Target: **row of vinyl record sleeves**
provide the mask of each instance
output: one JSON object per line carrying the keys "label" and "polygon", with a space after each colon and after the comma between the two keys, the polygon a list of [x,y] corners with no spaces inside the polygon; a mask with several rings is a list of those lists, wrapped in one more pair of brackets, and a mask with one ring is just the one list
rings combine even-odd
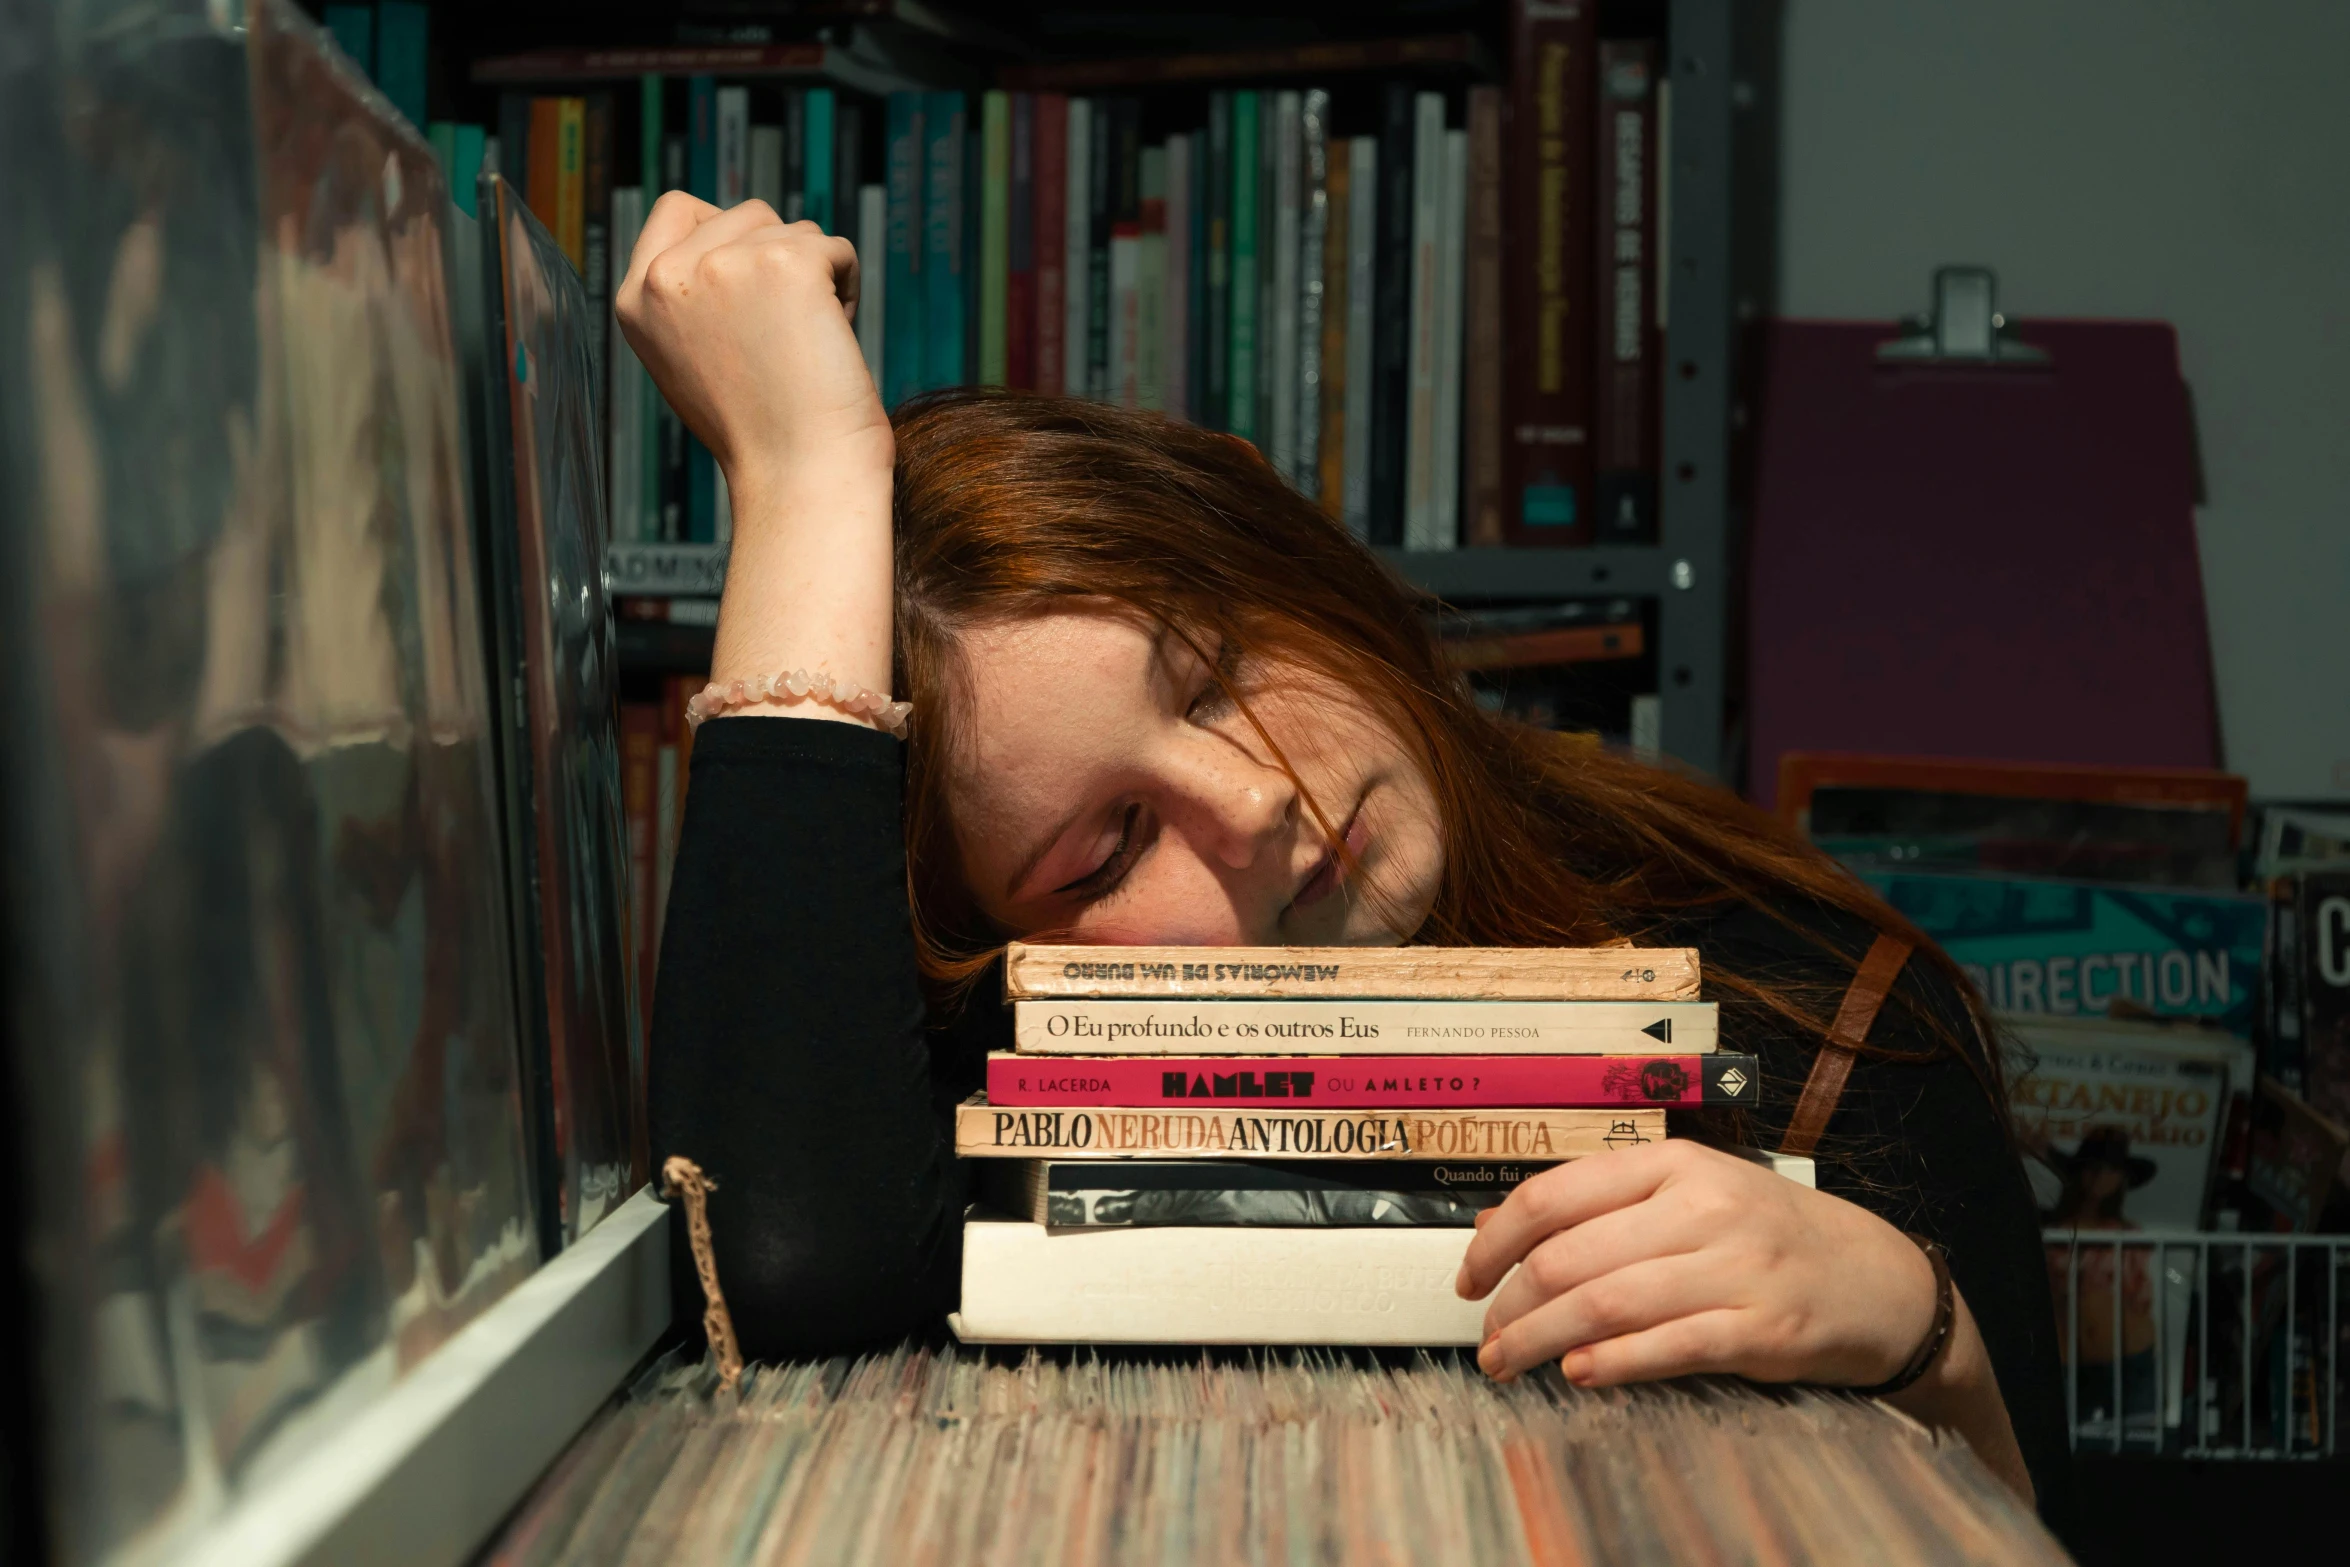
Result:
{"label": "row of vinyl record sleeves", "polygon": [[[654,197],[676,187],[726,206],[753,198],[852,238],[864,260],[859,336],[887,405],[936,387],[999,385],[1162,410],[1252,440],[1285,478],[1372,543],[1442,549],[1458,544],[1643,542],[1654,538],[1662,321],[1659,52],[1651,42],[1574,40],[1564,67],[1512,86],[1433,92],[1402,82],[1145,98],[900,92],[880,103],[843,92],[645,76],[635,94],[504,98],[498,137],[442,147],[495,160],[573,257],[593,295],[610,295]],[[609,495],[616,540],[724,542],[730,531],[721,479],[607,323]],[[636,181],[617,179],[633,140]]]}

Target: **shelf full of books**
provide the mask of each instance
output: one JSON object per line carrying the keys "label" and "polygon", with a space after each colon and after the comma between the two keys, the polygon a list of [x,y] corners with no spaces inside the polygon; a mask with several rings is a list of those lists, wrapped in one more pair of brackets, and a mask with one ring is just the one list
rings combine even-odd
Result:
{"label": "shelf full of books", "polygon": [[[1434,595],[1460,604],[1625,593],[1649,597],[1661,748],[1706,771],[1719,768],[1727,497],[1729,0],[1682,0],[1666,38],[1603,38],[1596,4],[1512,5],[1499,57],[1470,37],[1012,68],[999,89],[872,88],[819,45],[714,50],[561,50],[475,61],[474,82],[499,93],[495,124],[447,138],[494,159],[573,256],[592,292],[608,296],[651,201],[677,187],[723,205],[753,197],[852,238],[865,261],[858,333],[886,404],[937,388],[992,385],[1151,407],[1252,440],[1276,470]],[[605,447],[617,590],[703,575],[732,533],[722,478],[606,324]],[[694,638],[644,632],[623,644],[691,663]]]}

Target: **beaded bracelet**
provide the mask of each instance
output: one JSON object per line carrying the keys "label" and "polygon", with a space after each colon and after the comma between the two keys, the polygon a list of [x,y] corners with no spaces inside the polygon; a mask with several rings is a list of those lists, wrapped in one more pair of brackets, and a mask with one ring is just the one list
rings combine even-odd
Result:
{"label": "beaded bracelet", "polygon": [[812,700],[868,719],[903,740],[913,705],[835,677],[820,668],[812,674],[805,669],[711,684],[687,700],[686,715],[690,726],[697,727],[701,722],[735,708],[772,700],[785,703]]}

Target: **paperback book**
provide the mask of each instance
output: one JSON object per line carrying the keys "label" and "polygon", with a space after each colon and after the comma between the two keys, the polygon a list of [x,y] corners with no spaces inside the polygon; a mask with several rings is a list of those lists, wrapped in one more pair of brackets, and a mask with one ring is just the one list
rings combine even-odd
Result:
{"label": "paperback book", "polygon": [[1011,1216],[1056,1227],[1256,1226],[1260,1227],[1473,1226],[1477,1213],[1497,1205],[1525,1179],[1550,1165],[1478,1161],[1420,1164],[1221,1160],[1002,1160],[980,1165],[980,1193],[989,1204]]}
{"label": "paperback book", "polygon": [[1270,947],[1262,948],[1069,946],[1011,943],[1005,952],[1006,999],[1208,997],[1679,1001],[1697,998],[1700,978],[1698,954],[1691,948],[1638,948]]}
{"label": "paperback book", "polygon": [[1717,1049],[1718,1004],[1708,1002],[1348,1000],[1086,1000],[1022,1000],[1014,1004],[1016,1049],[1032,1054],[1249,1055],[1283,1051],[1361,1055],[1482,1054],[1542,1055],[1645,1055],[1664,1045],[1682,1053],[1707,1054]]}
{"label": "paperback book", "polygon": [[1319,1109],[1122,1108],[1090,1109],[997,1107],[977,1093],[956,1108],[956,1155],[965,1158],[1069,1158],[1116,1159],[1136,1157],[1391,1160],[1477,1159],[1554,1163],[1665,1138],[1665,1111],[1656,1108],[1468,1110],[1448,1109],[1371,1112]]}
{"label": "paperback book", "polygon": [[1729,1053],[1669,1056],[1524,1056],[1494,1055],[1165,1057],[1161,1056],[1054,1057],[997,1052],[986,1061],[986,1092],[991,1105],[1143,1106],[1172,1101],[1284,1100],[1338,1108],[1691,1106],[1754,1104],[1759,1076],[1754,1056]]}

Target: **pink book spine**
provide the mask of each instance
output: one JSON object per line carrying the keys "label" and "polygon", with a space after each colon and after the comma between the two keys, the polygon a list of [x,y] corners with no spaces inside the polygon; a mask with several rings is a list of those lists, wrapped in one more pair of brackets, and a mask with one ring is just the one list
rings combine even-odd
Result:
{"label": "pink book spine", "polygon": [[1216,1108],[1244,1109],[1253,1101],[1336,1108],[1596,1108],[1753,1104],[1757,1096],[1755,1059],[1743,1054],[1636,1056],[1478,1056],[1054,1057],[992,1053],[987,1062],[987,1102],[997,1106],[1088,1106],[1148,1108],[1179,1100],[1213,1102]]}

